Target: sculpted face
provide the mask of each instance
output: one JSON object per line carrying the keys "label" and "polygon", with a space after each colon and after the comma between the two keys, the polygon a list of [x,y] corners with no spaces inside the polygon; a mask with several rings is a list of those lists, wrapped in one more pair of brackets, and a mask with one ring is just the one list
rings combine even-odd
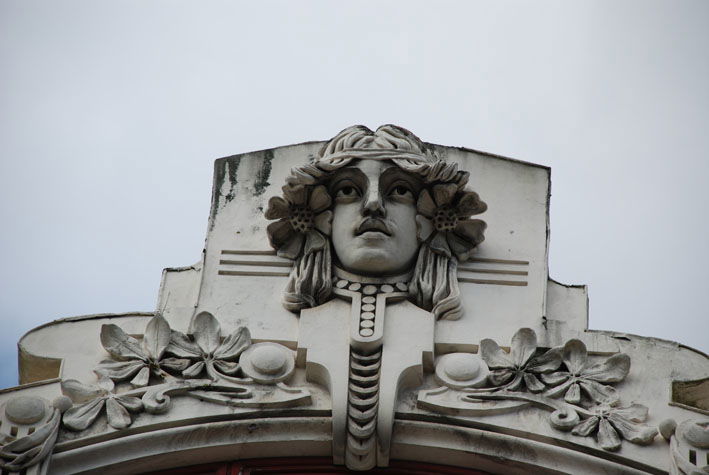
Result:
{"label": "sculpted face", "polygon": [[336,256],[343,270],[362,275],[383,276],[401,274],[411,269],[415,262],[419,245],[417,238],[416,215],[416,202],[421,185],[418,178],[387,161],[363,159],[338,171],[330,182],[329,191],[334,200],[332,228],[332,240]]}

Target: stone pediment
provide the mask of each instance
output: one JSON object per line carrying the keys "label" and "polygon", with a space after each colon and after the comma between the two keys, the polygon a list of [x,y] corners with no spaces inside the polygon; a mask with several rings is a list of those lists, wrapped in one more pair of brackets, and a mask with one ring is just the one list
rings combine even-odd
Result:
{"label": "stone pediment", "polygon": [[387,466],[395,459],[460,466],[499,473],[530,470],[565,472],[687,473],[706,465],[709,361],[705,355],[672,342],[587,330],[587,294],[585,286],[566,286],[548,278],[550,168],[471,150],[424,143],[404,129],[387,125],[373,132],[359,126],[346,129],[330,141],[310,142],[217,159],[204,255],[194,266],[165,269],[155,313],[87,316],[57,321],[31,331],[19,342],[21,386],[0,393],[4,412],[2,464],[7,471],[132,473],[220,461],[271,456],[325,456],[356,471]]}

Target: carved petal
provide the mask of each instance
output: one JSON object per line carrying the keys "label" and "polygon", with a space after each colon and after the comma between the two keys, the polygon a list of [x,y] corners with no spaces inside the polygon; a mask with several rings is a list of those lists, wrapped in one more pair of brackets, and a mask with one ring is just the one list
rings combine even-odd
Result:
{"label": "carved petal", "polygon": [[514,378],[505,388],[511,391],[515,391],[522,390],[524,379],[520,373],[515,373]]}
{"label": "carved petal", "polygon": [[149,381],[150,373],[150,369],[148,366],[144,366],[136,375],[130,382],[133,385],[137,387],[143,387],[148,385]]}
{"label": "carved petal", "polygon": [[560,349],[556,348],[552,348],[540,356],[534,357],[528,362],[527,367],[528,370],[535,373],[545,373],[557,370],[561,364],[561,358]]}
{"label": "carved petal", "polygon": [[419,195],[417,203],[417,211],[422,215],[428,218],[434,217],[436,210],[436,205],[427,189],[423,189]]}
{"label": "carved petal", "polygon": [[123,360],[128,359],[140,359],[147,362],[147,358],[139,342],[134,338],[126,334],[121,328],[114,324],[103,324],[101,330],[100,339],[104,347],[114,358]]}
{"label": "carved petal", "polygon": [[201,374],[204,369],[205,365],[204,361],[198,361],[188,368],[181,373],[185,378],[190,379],[196,378],[200,374]]}
{"label": "carved petal", "polygon": [[566,381],[570,378],[570,373],[563,371],[559,371],[561,372],[548,373],[540,375],[543,382],[548,385],[552,386],[556,386]]}
{"label": "carved petal", "polygon": [[552,373],[551,375],[545,374],[540,375],[543,381],[547,382],[548,377],[558,374],[566,374],[567,376],[566,381],[559,385],[549,389],[545,392],[545,396],[555,398],[562,394],[566,392],[571,385],[574,384],[574,380],[569,378],[568,377],[568,373]]}
{"label": "carved petal", "polygon": [[117,381],[121,381],[132,377],[142,368],[147,364],[140,360],[120,361],[105,360],[100,363],[94,371],[97,375],[106,377]]}
{"label": "carved petal", "polygon": [[91,401],[106,394],[106,391],[97,387],[84,384],[76,380],[70,379],[61,382],[61,387],[63,394],[67,396],[75,403],[79,404]]}
{"label": "carved petal", "polygon": [[452,252],[460,262],[466,261],[470,256],[470,252],[475,246],[475,244],[468,241],[455,234],[454,232],[446,232],[445,234],[448,245]]}
{"label": "carved petal", "polygon": [[489,368],[495,370],[495,369],[512,368],[513,364],[509,357],[499,346],[494,340],[488,339],[484,339],[480,341],[480,356],[487,364]]}
{"label": "carved petal", "polygon": [[143,404],[141,399],[136,397],[128,396],[116,396],[115,399],[117,401],[130,412],[140,412],[143,408]]}
{"label": "carved petal", "polygon": [[583,377],[589,379],[603,383],[616,382],[622,381],[628,374],[630,367],[630,357],[623,353],[614,355],[603,361],[587,368],[582,373]]}
{"label": "carved petal", "polygon": [[113,398],[108,398],[106,401],[106,411],[108,423],[110,426],[116,429],[122,429],[129,426],[132,422],[130,415],[126,409]]}
{"label": "carved petal", "polygon": [[103,408],[105,403],[105,398],[101,397],[93,400],[82,405],[73,407],[67,410],[64,414],[62,419],[65,426],[72,430],[79,431],[86,429],[90,425],[91,425]]}
{"label": "carved petal", "polygon": [[571,374],[578,375],[585,369],[588,359],[586,345],[578,339],[572,339],[565,344],[563,350],[563,360]]}
{"label": "carved petal", "polygon": [[307,188],[302,185],[287,185],[282,188],[283,194],[285,198],[288,202],[298,206],[306,205],[307,195]]}
{"label": "carved petal", "polygon": [[191,358],[200,357],[202,354],[202,350],[184,334],[178,331],[173,330],[171,333],[171,339],[170,343],[166,349],[166,352],[181,358]]}
{"label": "carved petal", "polygon": [[480,200],[477,193],[470,191],[466,191],[460,199],[456,208],[459,217],[461,218],[482,213],[487,210],[487,204]]}
{"label": "carved petal", "polygon": [[586,437],[593,433],[596,429],[598,425],[600,418],[597,416],[592,416],[582,422],[573,428],[571,432],[575,435],[580,436]]}
{"label": "carved petal", "polygon": [[474,247],[484,241],[484,231],[486,230],[487,226],[486,222],[478,219],[467,219],[459,221],[454,231],[455,234],[471,244],[470,246]]}
{"label": "carved petal", "polygon": [[169,357],[171,358],[166,358],[162,359],[159,363],[161,367],[169,370],[178,371],[182,371],[187,368],[190,364],[190,360],[185,358],[173,358]]}
{"label": "carved petal", "polygon": [[289,217],[289,206],[287,202],[282,198],[278,196],[274,196],[269,199],[267,210],[263,215],[269,220],[280,219]]}
{"label": "carved petal", "polygon": [[579,383],[581,387],[592,400],[598,403],[613,406],[619,402],[620,398],[615,388],[601,384],[591,380],[580,380]]}
{"label": "carved petal", "polygon": [[240,365],[236,362],[232,362],[220,360],[215,360],[214,365],[215,369],[222,373],[229,375],[233,375],[239,371]]}
{"label": "carved petal", "polygon": [[162,358],[164,352],[170,341],[171,330],[167,321],[160,315],[155,315],[147,324],[143,340],[143,347],[148,356],[152,357],[156,361]]}
{"label": "carved petal", "polygon": [[321,232],[326,235],[331,235],[332,219],[333,216],[332,211],[327,210],[315,216],[314,221],[315,228]]}
{"label": "carved petal", "polygon": [[537,340],[535,332],[529,328],[520,328],[511,339],[511,356],[513,361],[516,366],[521,368],[529,361],[536,350],[537,346]]}
{"label": "carved petal", "polygon": [[280,220],[272,223],[267,226],[267,235],[272,248],[279,249],[288,243],[296,233],[296,232],[287,220]]}
{"label": "carved petal", "polygon": [[305,236],[301,233],[294,231],[289,241],[279,248],[277,254],[278,256],[294,260],[300,255],[305,240]]}
{"label": "carved petal", "polygon": [[602,448],[609,451],[614,451],[619,449],[621,445],[621,440],[616,431],[606,419],[600,419],[597,437],[597,441]]}
{"label": "carved petal", "polygon": [[624,439],[636,444],[648,444],[653,441],[657,433],[657,429],[641,423],[632,422],[616,413],[610,413],[608,419],[614,428],[622,435]]}
{"label": "carved petal", "polygon": [[251,345],[250,331],[245,327],[240,327],[229,335],[217,349],[214,354],[215,358],[228,361],[237,359],[242,352]]}
{"label": "carved petal", "polygon": [[457,184],[447,183],[449,184],[438,184],[433,186],[433,199],[437,207],[441,207],[445,206],[450,205],[457,190]]}
{"label": "carved petal", "polygon": [[428,246],[433,250],[448,257],[451,257],[451,251],[446,238],[446,233],[439,232],[435,232],[433,237]]}
{"label": "carved petal", "polygon": [[579,404],[581,399],[581,391],[580,387],[578,383],[572,383],[565,394],[564,399],[567,403],[574,404]]}
{"label": "carved petal", "polygon": [[529,391],[533,393],[537,393],[542,392],[545,388],[544,384],[532,373],[524,373],[524,378],[525,384],[529,390]]}
{"label": "carved petal", "polygon": [[308,205],[311,210],[315,213],[318,213],[330,207],[332,201],[330,196],[326,189],[326,186],[320,185],[314,188],[311,193]]}
{"label": "carved petal", "polygon": [[631,406],[614,409],[613,413],[620,417],[627,419],[634,422],[643,422],[647,419],[648,413],[648,409],[646,406],[639,404],[632,404]]}
{"label": "carved petal", "polygon": [[306,233],[306,237],[304,251],[304,255],[307,255],[313,252],[318,251],[324,248],[327,244],[327,242],[320,232],[315,230],[311,230]]}
{"label": "carved petal", "polygon": [[203,351],[204,353],[212,355],[220,343],[220,338],[221,334],[220,329],[220,325],[215,317],[210,312],[200,312],[194,319],[192,324],[193,334],[195,341]]}
{"label": "carved petal", "polygon": [[497,369],[499,370],[494,370],[489,373],[488,378],[490,382],[493,386],[501,386],[507,383],[512,380],[515,375],[514,371],[507,369]]}

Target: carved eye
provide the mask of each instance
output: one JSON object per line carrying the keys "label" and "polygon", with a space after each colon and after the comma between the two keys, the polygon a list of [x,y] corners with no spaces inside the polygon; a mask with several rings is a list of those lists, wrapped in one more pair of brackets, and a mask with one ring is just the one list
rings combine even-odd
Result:
{"label": "carved eye", "polygon": [[391,188],[390,193],[389,191],[389,196],[393,198],[401,198],[409,200],[413,200],[413,192],[408,185],[400,184]]}
{"label": "carved eye", "polygon": [[344,184],[338,188],[336,194],[335,198],[339,201],[345,201],[354,200],[360,197],[360,193],[358,188],[352,185]]}

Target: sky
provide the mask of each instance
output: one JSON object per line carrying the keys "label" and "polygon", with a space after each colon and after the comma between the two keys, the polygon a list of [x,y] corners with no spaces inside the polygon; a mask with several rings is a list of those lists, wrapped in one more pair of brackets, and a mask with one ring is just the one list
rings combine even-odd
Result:
{"label": "sky", "polygon": [[709,53],[709,2],[684,0],[505,1],[501,2],[449,1],[110,1],[0,0],[0,262],[0,389],[17,383],[16,342],[27,330],[54,319],[83,314],[154,310],[162,268],[196,263],[203,247],[209,210],[213,161],[222,156],[313,140],[326,140],[351,124],[405,126],[427,142],[472,148],[552,167],[550,277],[567,284],[589,284],[591,328],[666,338],[709,352],[709,272],[703,269],[709,262]]}

